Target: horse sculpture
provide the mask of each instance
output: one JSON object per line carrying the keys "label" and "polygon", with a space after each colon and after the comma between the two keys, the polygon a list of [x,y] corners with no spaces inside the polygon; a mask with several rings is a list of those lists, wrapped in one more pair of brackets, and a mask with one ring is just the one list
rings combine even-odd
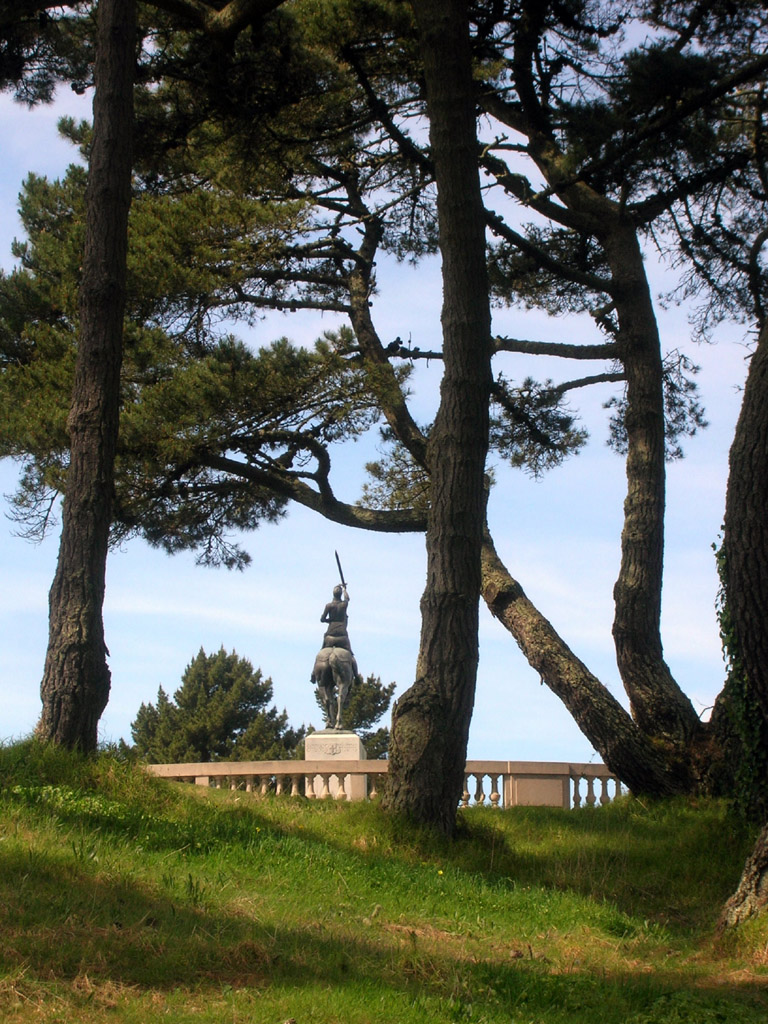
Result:
{"label": "horse sculpture", "polygon": [[324,711],[327,727],[334,729],[341,729],[342,712],[352,685],[358,677],[357,665],[353,654],[344,647],[324,647],[317,655],[311,677],[312,683],[316,685]]}

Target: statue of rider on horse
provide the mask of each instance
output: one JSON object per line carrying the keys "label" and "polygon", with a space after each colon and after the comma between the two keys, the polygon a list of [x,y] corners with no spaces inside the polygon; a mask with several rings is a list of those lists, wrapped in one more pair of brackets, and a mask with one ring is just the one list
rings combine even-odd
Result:
{"label": "statue of rider on horse", "polygon": [[317,686],[319,697],[324,710],[327,728],[338,730],[342,728],[342,713],[353,683],[361,680],[355,658],[352,652],[347,630],[349,597],[338,554],[336,558],[341,578],[341,584],[334,587],[332,601],[325,605],[320,621],[327,624],[322,647],[316,657],[310,681]]}

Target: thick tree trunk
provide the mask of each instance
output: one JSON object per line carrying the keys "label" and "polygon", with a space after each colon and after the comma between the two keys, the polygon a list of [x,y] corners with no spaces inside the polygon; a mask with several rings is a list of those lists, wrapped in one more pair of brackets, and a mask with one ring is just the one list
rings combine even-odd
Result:
{"label": "thick tree trunk", "polygon": [[130,203],[131,168],[132,98],[135,58],[135,0],[100,0],[94,102],[94,136],[89,168],[86,237],[80,293],[80,334],[69,423],[71,450],[58,563],[49,598],[49,640],[41,693],[43,709],[37,732],[39,737],[65,746],[90,751],[96,748],[98,721],[108,701],[110,682],[104,639],[102,612],[113,484],[113,467],[118,428],[128,211]]}
{"label": "thick tree trunk", "polygon": [[622,556],[619,575],[614,588],[615,612],[613,631],[618,666],[636,723],[645,735],[683,750],[700,730],[700,722],[688,697],[681,691],[664,660],[660,629],[663,568],[665,496],[665,428],[663,374],[660,340],[640,247],[633,227],[615,224],[602,238],[612,271],[619,326],[618,348],[626,376],[627,492],[621,543]]}
{"label": "thick tree trunk", "polygon": [[727,901],[722,911],[719,923],[720,930],[738,925],[765,908],[768,904],[768,825],[766,825],[759,834],[756,844],[746,863],[738,886],[735,892]]}
{"label": "thick tree trunk", "polygon": [[607,288],[618,314],[619,330],[616,340],[627,383],[627,490],[620,573],[615,586],[614,638],[619,669],[636,721],[649,738],[659,739],[679,757],[700,728],[694,708],[675,682],[663,658],[660,627],[665,492],[664,409],[662,361],[658,331],[636,231],[620,205],[584,181],[573,181],[573,155],[562,149],[539,94],[537,60],[546,19],[546,5],[526,0],[516,26],[513,67],[519,107],[512,107],[508,123],[528,137],[530,155],[569,212],[569,227],[597,239],[603,248],[612,274]]}
{"label": "thick tree trunk", "polygon": [[[741,409],[731,449],[724,530],[726,598],[738,651],[748,690],[754,697],[768,723],[768,324],[763,324],[750,366]],[[724,908],[721,924],[725,926],[735,925],[768,905],[768,825],[762,831],[747,863],[737,890]]]}
{"label": "thick tree trunk", "polygon": [[427,581],[421,605],[422,628],[416,681],[394,706],[386,807],[452,834],[462,789],[469,726],[474,700],[478,655],[477,633],[484,498],[483,482],[488,439],[488,412],[491,378],[490,315],[486,272],[484,220],[477,164],[477,139],[466,7],[462,0],[413,0],[424,66],[432,152],[436,173],[444,296],[442,317],[444,367],[440,406],[430,438],[427,458],[431,476],[431,506],[427,531]]}
{"label": "thick tree trunk", "polygon": [[768,721],[768,325],[762,328],[746,381],[742,406],[731,449],[724,528],[726,596],[742,664],[751,689],[760,703]]}
{"label": "thick tree trunk", "polygon": [[486,531],[482,555],[483,584],[482,594],[490,611],[513,636],[530,664],[540,675],[541,679],[563,702],[581,730],[609,767],[634,794],[658,797],[686,791],[689,785],[686,771],[674,774],[647,737],[642,734],[630,716],[606,688],[575,655],[546,619],[529,600],[518,582],[514,580],[498,556],[489,533]]}

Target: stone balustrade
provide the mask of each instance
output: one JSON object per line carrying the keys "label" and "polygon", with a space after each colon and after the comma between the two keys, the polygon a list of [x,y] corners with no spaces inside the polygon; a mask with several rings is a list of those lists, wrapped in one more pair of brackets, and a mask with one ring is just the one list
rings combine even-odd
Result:
{"label": "stone balustrade", "polygon": [[[158,777],[217,788],[237,789],[264,795],[268,793],[316,798],[352,799],[349,780],[359,775],[368,781],[361,790],[371,798],[376,798],[389,767],[387,760],[333,760],[219,762],[147,765],[147,770]],[[474,761],[467,761],[461,806],[484,805],[493,807],[532,806],[556,806],[565,808],[601,805],[609,802],[621,793],[621,785],[604,764],[555,762]]]}
{"label": "stone balustrade", "polygon": [[461,802],[463,806],[488,804],[493,807],[530,806],[557,806],[567,808],[607,803],[621,793],[620,782],[603,763],[468,761],[465,770],[465,785]]}

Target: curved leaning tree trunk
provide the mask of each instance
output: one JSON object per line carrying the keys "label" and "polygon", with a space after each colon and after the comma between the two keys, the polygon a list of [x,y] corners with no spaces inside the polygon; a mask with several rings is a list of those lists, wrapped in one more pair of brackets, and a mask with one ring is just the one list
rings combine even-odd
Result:
{"label": "curved leaning tree trunk", "polygon": [[617,343],[626,378],[626,408],[625,423],[627,442],[626,468],[627,486],[621,544],[621,566],[614,590],[615,611],[613,633],[618,666],[636,723],[646,736],[683,749],[701,728],[693,705],[675,681],[664,659],[660,630],[663,569],[666,473],[665,468],[665,420],[661,345],[642,255],[634,228],[615,223],[602,240],[611,267],[619,329]]}
{"label": "curved leaning tree trunk", "polygon": [[[506,103],[497,96],[485,97],[488,112],[527,138],[527,152],[563,206],[537,200],[526,191],[524,196],[542,215],[586,239],[596,239],[604,252],[611,276],[595,283],[596,290],[606,292],[619,324],[614,339],[626,378],[627,489],[620,572],[614,590],[615,607],[614,636],[619,669],[637,724],[648,738],[662,741],[675,761],[686,761],[690,741],[700,729],[696,712],[673,678],[663,656],[660,628],[665,492],[663,370],[659,336],[635,224],[624,207],[586,179],[574,179],[574,154],[564,147],[550,100],[541,91],[541,47],[552,5],[533,0],[521,0],[522,15],[515,24],[512,66],[517,103]],[[513,176],[508,174],[510,192],[521,198]],[[561,268],[567,280],[574,269],[566,265]]]}
{"label": "curved leaning tree trunk", "polygon": [[532,603],[499,558],[490,535],[486,529],[482,554],[482,595],[490,611],[513,636],[531,666],[540,674],[542,681],[561,699],[581,730],[609,767],[634,794],[658,797],[671,795],[684,789],[676,776],[671,773],[653,745],[642,733],[630,716],[606,688],[574,654],[548,621]]}
{"label": "curved leaning tree trunk", "polygon": [[96,749],[98,721],[109,699],[110,675],[106,660],[102,612],[113,486],[113,465],[118,432],[120,376],[126,268],[127,224],[131,193],[131,146],[135,52],[135,0],[100,0],[98,11],[97,55],[95,68],[94,129],[86,203],[86,237],[80,293],[80,329],[72,401],[68,423],[72,445],[62,519],[62,532],[57,567],[49,598],[49,640],[41,692],[43,711],[36,730],[39,738],[86,751]]}
{"label": "curved leaning tree trunk", "polygon": [[440,407],[430,436],[427,459],[431,475],[431,505],[427,529],[427,584],[421,601],[422,625],[416,680],[393,707],[389,774],[384,806],[451,835],[462,790],[469,725],[474,699],[478,658],[478,615],[484,498],[483,482],[488,440],[491,340],[483,213],[476,153],[477,139],[466,5],[458,0],[414,0],[426,84],[431,146],[435,168],[444,296],[442,316],[444,368]]}
{"label": "curved leaning tree trunk", "polygon": [[[731,451],[724,529],[726,596],[739,654],[749,688],[761,707],[764,718],[768,721],[768,323],[761,328],[756,350],[752,358]],[[737,889],[724,908],[721,925],[725,926],[737,924],[768,905],[768,825],[762,831],[747,863]]]}

